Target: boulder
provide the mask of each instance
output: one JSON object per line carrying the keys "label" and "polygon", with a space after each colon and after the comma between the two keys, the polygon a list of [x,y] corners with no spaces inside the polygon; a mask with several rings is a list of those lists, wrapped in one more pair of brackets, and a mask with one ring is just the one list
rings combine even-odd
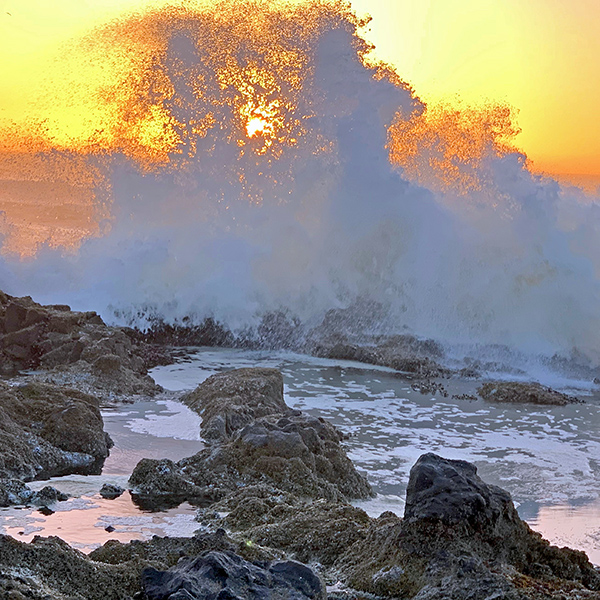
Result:
{"label": "boulder", "polygon": [[104,460],[108,455],[112,442],[103,429],[103,422],[100,412],[98,399],[90,395],[71,389],[35,382],[13,387],[0,383],[0,477],[15,478],[26,480],[45,478],[72,473],[98,473]]}
{"label": "boulder", "polygon": [[100,496],[105,499],[115,499],[121,496],[125,491],[124,489],[117,485],[105,483],[102,487],[99,492]]}
{"label": "boulder", "polygon": [[142,571],[142,585],[148,600],[202,600],[210,598],[225,600],[252,598],[262,598],[266,600],[326,600],[325,586],[316,573],[308,566],[292,561],[278,561],[267,565],[252,563],[231,552],[221,552],[213,551],[195,558],[182,558],[176,566],[166,571],[159,571],[151,567]]}
{"label": "boulder", "polygon": [[142,459],[136,466],[129,480],[132,495],[136,503],[148,510],[158,510],[172,506],[176,506],[187,500],[194,503],[204,503],[207,499],[212,497],[211,491],[196,484],[183,474],[179,465],[168,459],[155,460],[151,459]]}
{"label": "boulder", "polygon": [[478,390],[478,394],[485,400],[493,402],[508,403],[529,403],[541,405],[552,405],[563,406],[572,403],[576,403],[581,402],[576,398],[536,383],[506,382],[495,381],[483,384]]}
{"label": "boulder", "polygon": [[256,368],[234,370],[213,375],[201,384],[192,392],[183,397],[182,401],[203,417],[201,428],[204,439],[224,441],[257,418],[273,415],[283,416],[290,413],[291,409],[285,403],[283,397],[283,378],[280,372],[275,369]]}
{"label": "boulder", "polygon": [[47,506],[56,502],[68,500],[68,496],[50,486],[46,486],[37,493],[32,490],[21,481],[13,479],[0,479],[0,507],[6,507],[16,505],[22,505],[31,504],[39,506]]}
{"label": "boulder", "polygon": [[439,521],[445,525],[466,527],[485,531],[489,533],[502,526],[499,521],[504,520],[511,526],[520,520],[511,500],[509,493],[498,487],[484,483],[478,475],[476,467],[469,462],[458,460],[447,460],[430,453],[420,457],[411,470],[407,490],[404,518],[406,522],[430,521],[435,522]]}
{"label": "boulder", "polygon": [[552,591],[567,597],[570,590],[581,590],[584,595],[571,596],[590,598],[600,591],[600,575],[583,552],[552,546],[520,519],[507,492],[480,480],[475,466],[464,461],[445,459],[433,454],[426,454],[420,458],[411,470],[408,487],[404,520],[388,515],[372,522],[363,540],[352,547],[336,562],[335,569],[345,574],[345,582],[352,587],[381,596],[406,597],[421,600],[438,599],[469,600],[473,598],[496,598],[510,600],[549,597]]}

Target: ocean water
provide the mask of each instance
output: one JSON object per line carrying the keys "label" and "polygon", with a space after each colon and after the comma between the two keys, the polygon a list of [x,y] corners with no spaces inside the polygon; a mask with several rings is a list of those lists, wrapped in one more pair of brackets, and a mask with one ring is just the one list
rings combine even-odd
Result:
{"label": "ocean water", "polygon": [[[447,398],[416,392],[408,382],[389,369],[368,367],[358,363],[318,359],[300,355],[236,350],[201,349],[176,364],[154,369],[151,376],[170,392],[154,401],[105,407],[103,413],[107,429],[116,443],[100,477],[68,476],[51,480],[51,484],[73,496],[69,501],[57,504],[53,515],[45,516],[33,509],[0,509],[0,530],[27,541],[35,535],[58,535],[87,552],[109,539],[147,539],[152,535],[190,535],[201,526],[194,520],[195,510],[188,505],[158,513],[146,513],[134,504],[127,491],[118,501],[103,500],[97,495],[102,483],[110,482],[126,487],[127,478],[141,457],[179,459],[193,454],[203,446],[199,438],[200,417],[175,400],[177,392],[193,389],[211,374],[234,368],[264,366],[279,368],[284,376],[286,402],[291,406],[328,419],[350,435],[344,446],[359,470],[365,473],[377,494],[374,499],[356,503],[374,517],[388,509],[402,516],[409,470],[421,453],[430,452],[474,462],[482,479],[509,490],[521,516],[553,543],[585,550],[592,561],[600,565],[600,398],[588,393],[585,403],[562,407],[514,406],[450,398],[453,393],[473,392],[474,382],[443,380],[450,394]],[[35,482],[32,487],[39,489],[48,482]],[[116,529],[111,533],[104,531],[109,524]]]}

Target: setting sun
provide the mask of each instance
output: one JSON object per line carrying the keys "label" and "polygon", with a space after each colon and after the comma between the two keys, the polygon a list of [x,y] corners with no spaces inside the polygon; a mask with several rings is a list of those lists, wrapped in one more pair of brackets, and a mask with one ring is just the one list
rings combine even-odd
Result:
{"label": "setting sun", "polygon": [[247,132],[249,137],[253,137],[264,132],[267,128],[269,124],[266,120],[260,117],[252,117],[248,122],[246,126]]}

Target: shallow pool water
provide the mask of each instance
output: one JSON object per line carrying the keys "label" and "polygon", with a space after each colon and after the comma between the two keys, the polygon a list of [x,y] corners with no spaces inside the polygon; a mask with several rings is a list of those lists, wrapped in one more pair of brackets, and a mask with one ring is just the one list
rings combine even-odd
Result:
{"label": "shallow pool water", "polygon": [[459,458],[476,463],[481,478],[509,490],[522,517],[552,542],[585,550],[595,563],[600,564],[600,403],[598,397],[587,395],[585,403],[558,407],[494,404],[479,400],[451,399],[453,394],[473,393],[477,383],[452,380],[441,381],[449,393],[448,397],[422,394],[412,389],[411,382],[384,368],[370,368],[350,362],[326,360],[288,354],[206,349],[190,357],[188,363],[156,368],[153,374],[158,383],[169,389],[191,389],[212,373],[232,368],[259,366],[277,367],[284,375],[286,400],[289,405],[328,419],[351,435],[346,443],[351,459],[366,474],[379,497],[359,504],[374,516],[387,509],[403,514],[405,493],[410,468],[422,453],[434,452],[448,458]]}
{"label": "shallow pool water", "polygon": [[[193,521],[194,509],[186,505],[164,513],[142,513],[127,494],[115,501],[103,500],[96,494],[104,482],[123,485],[141,457],[181,459],[200,450],[199,417],[175,400],[179,392],[194,388],[213,373],[239,367],[268,366],[280,369],[284,374],[286,400],[290,406],[327,418],[351,435],[345,445],[358,468],[366,473],[378,496],[359,505],[374,516],[388,509],[402,515],[409,469],[423,452],[434,452],[449,458],[461,458],[475,463],[483,479],[509,490],[522,517],[553,543],[586,550],[592,561],[600,565],[600,404],[597,397],[588,396],[585,403],[559,407],[497,405],[478,400],[452,399],[453,394],[473,393],[476,383],[445,379],[448,397],[420,393],[412,389],[411,382],[384,368],[370,368],[352,362],[317,359],[293,354],[207,349],[201,349],[171,365],[154,369],[151,376],[169,392],[156,400],[103,408],[106,428],[116,443],[100,477],[71,476],[53,480],[52,484],[76,498],[56,505],[56,514],[45,517],[34,510],[5,509],[0,511],[0,529],[26,540],[37,534],[56,534],[87,551],[109,539],[145,539],[153,535],[190,535],[200,526]],[[116,529],[111,533],[104,530],[110,525]],[[40,488],[48,482],[36,482]]]}

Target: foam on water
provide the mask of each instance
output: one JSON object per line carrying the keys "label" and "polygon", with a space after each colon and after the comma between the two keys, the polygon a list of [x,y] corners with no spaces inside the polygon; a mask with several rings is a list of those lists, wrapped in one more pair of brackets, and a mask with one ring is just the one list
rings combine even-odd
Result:
{"label": "foam on water", "polygon": [[128,421],[127,425],[133,432],[171,439],[196,441],[200,440],[200,429],[201,419],[198,414],[179,402],[171,400],[159,400],[156,404],[164,408],[159,414],[145,414],[141,417],[135,418]]}
{"label": "foam on water", "polygon": [[[598,500],[600,496],[600,405],[598,397],[588,395],[586,403],[563,406],[506,405],[421,395],[389,370],[373,370],[357,363],[331,361],[283,353],[248,352],[233,350],[206,350],[190,356],[186,365],[178,365],[188,373],[183,379],[192,389],[211,373],[240,367],[267,366],[279,368],[284,375],[286,401],[292,406],[328,419],[350,435],[346,444],[351,460],[366,474],[378,495],[375,500],[359,504],[372,515],[385,510],[402,513],[409,470],[420,455],[426,452],[435,452],[445,457],[467,460],[476,464],[483,480],[507,488],[524,517],[553,542],[584,549],[600,565],[600,549]],[[477,384],[448,380],[443,382],[451,392],[465,393],[465,386]],[[162,373],[173,367],[157,367],[151,375],[162,382]],[[566,515],[565,519],[552,521],[551,516]]]}
{"label": "foam on water", "polygon": [[[191,355],[175,365],[154,368],[151,375],[166,388],[191,390],[212,374],[235,368],[262,366],[276,367],[283,372],[286,400],[289,405],[328,419],[350,435],[345,444],[351,460],[367,475],[378,497],[358,504],[374,517],[387,509],[402,515],[409,470],[419,456],[427,451],[474,462],[484,480],[509,490],[522,517],[552,542],[585,550],[593,561],[600,564],[600,404],[597,397],[588,395],[586,403],[559,407],[516,406],[434,397],[416,392],[393,371],[345,361],[340,362],[291,354],[207,349]],[[190,535],[201,526],[193,520],[194,510],[186,505],[170,511],[148,515],[140,511],[127,494],[115,501],[102,500],[98,494],[103,482],[126,487],[128,477],[141,457],[179,459],[192,455],[203,447],[198,438],[200,420],[168,396],[160,400],[113,406],[103,410],[106,428],[115,442],[101,476],[67,476],[53,479],[51,484],[75,498],[55,505],[55,514],[46,517],[31,509],[0,509],[0,530],[21,539],[31,539],[35,534],[58,535],[86,552],[109,539],[146,539],[152,535]],[[452,379],[444,381],[450,392],[464,393],[477,384]],[[31,488],[38,490],[49,482],[32,482]],[[115,532],[103,531],[110,524]]]}

